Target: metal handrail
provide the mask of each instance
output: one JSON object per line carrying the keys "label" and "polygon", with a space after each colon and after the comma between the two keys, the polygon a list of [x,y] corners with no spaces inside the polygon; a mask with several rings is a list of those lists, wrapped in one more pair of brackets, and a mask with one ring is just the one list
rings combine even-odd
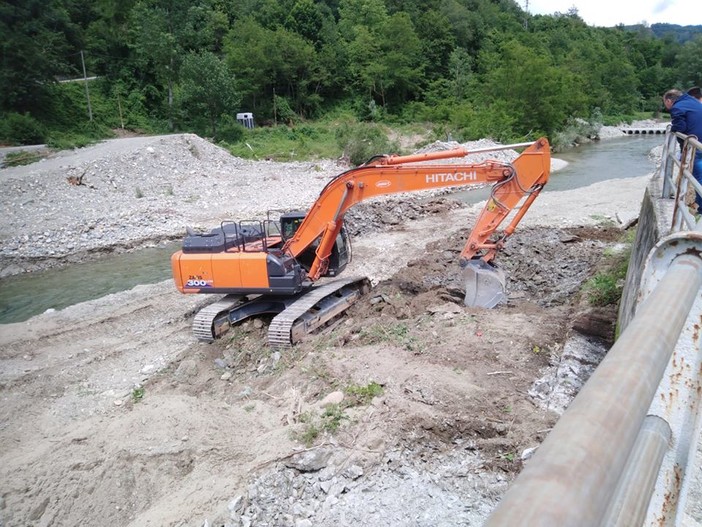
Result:
{"label": "metal handrail", "polygon": [[[663,197],[675,200],[674,233],[660,240],[649,254],[638,293],[641,300],[633,317],[599,366],[538,449],[485,523],[486,527],[527,526],[667,525],[679,524],[678,506],[684,504],[685,494],[681,489],[700,428],[700,334],[698,329],[702,312],[702,235],[697,228],[698,222],[685,205],[688,184],[702,195],[702,187],[694,178],[690,169],[702,144],[695,138],[672,133],[668,128],[659,175],[663,178]],[[677,139],[682,139],[682,156],[676,158]]]}
{"label": "metal handrail", "polygon": [[[668,127],[665,138],[660,168],[660,174],[663,180],[662,198],[670,198],[675,200],[672,227],[673,232],[684,230],[696,230],[702,228],[699,221],[701,216],[692,215],[686,203],[689,184],[697,194],[702,195],[702,185],[693,177],[692,168],[696,158],[702,157],[702,144],[697,137],[674,132]],[[680,153],[678,158],[676,145],[680,143]],[[702,211],[697,211],[697,214],[702,214]]]}

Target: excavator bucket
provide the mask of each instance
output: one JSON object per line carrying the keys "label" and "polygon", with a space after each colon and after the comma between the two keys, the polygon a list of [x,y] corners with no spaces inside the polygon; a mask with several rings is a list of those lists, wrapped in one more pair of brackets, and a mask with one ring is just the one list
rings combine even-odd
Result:
{"label": "excavator bucket", "polygon": [[500,269],[479,259],[469,261],[464,269],[463,268],[466,294],[464,304],[471,307],[493,308],[506,299],[506,278],[504,272]]}

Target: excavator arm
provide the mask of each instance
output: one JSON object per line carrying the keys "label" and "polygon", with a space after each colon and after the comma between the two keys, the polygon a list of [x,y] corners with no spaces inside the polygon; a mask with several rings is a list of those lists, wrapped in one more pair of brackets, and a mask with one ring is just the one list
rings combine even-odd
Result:
{"label": "excavator arm", "polygon": [[[550,148],[547,140],[542,138],[534,142],[475,151],[461,149],[406,156],[379,156],[362,165],[341,174],[328,183],[291,239],[287,240],[283,250],[295,258],[316,241],[320,240],[307,276],[313,282],[325,273],[335,240],[343,225],[344,215],[348,209],[364,200],[383,195],[432,189],[484,184],[493,184],[491,195],[479,216],[461,254],[461,266],[465,267],[471,260],[480,259],[486,264],[490,263],[512,233],[547,181],[550,173]],[[479,152],[521,147],[527,147],[513,163],[490,161],[474,164],[430,164],[441,159],[455,159]],[[524,202],[499,239],[490,240],[498,227],[524,198]]]}

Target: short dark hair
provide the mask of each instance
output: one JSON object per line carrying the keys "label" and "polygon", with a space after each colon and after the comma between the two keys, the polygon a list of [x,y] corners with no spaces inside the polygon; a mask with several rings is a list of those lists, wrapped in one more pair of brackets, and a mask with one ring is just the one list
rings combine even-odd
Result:
{"label": "short dark hair", "polygon": [[682,92],[680,90],[674,89],[670,89],[672,90],[668,90],[664,95],[662,99],[670,101],[674,103],[675,102],[682,96]]}
{"label": "short dark hair", "polygon": [[687,90],[687,94],[693,97],[698,99],[702,98],[702,89],[698,85]]}

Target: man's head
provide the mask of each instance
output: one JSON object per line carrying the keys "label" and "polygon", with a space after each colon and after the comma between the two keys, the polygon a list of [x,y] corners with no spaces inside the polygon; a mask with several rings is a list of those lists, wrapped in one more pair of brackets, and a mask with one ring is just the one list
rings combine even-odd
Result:
{"label": "man's head", "polygon": [[690,88],[687,92],[687,94],[697,99],[701,102],[702,102],[702,88],[701,88],[697,86]]}
{"label": "man's head", "polygon": [[675,89],[673,89],[666,92],[663,97],[663,102],[666,110],[670,110],[674,103],[682,96],[682,91]]}

